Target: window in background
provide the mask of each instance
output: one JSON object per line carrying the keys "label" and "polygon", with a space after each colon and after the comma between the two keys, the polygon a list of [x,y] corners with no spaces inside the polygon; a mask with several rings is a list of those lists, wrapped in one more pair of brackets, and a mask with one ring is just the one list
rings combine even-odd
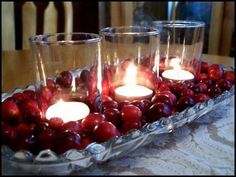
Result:
{"label": "window in background", "polygon": [[134,9],[133,14],[133,25],[142,25],[147,26],[152,24],[152,21],[157,20],[167,20],[167,15],[168,15],[167,11],[168,7],[168,2],[140,2],[139,6]]}
{"label": "window in background", "polygon": [[188,1],[182,2],[175,1],[157,2],[148,2],[143,1],[139,2],[108,2],[110,11],[105,12],[110,14],[110,23],[105,24],[112,26],[135,25],[143,25],[147,26],[151,24],[155,20],[183,20],[202,21],[206,23],[205,29],[204,44],[203,53],[207,53],[211,54],[229,56],[234,56],[235,50],[234,37],[235,39],[234,26],[234,1],[226,2],[221,1],[215,2],[192,2]]}
{"label": "window in background", "polygon": [[[171,20],[175,19],[177,20],[202,21],[206,23],[205,29],[204,44],[203,53],[207,53],[210,23],[211,15],[211,2],[157,2],[142,2],[139,6],[134,9],[133,14],[133,24],[136,25],[144,25],[146,26],[151,25],[152,21],[157,20]],[[175,8],[177,9],[172,9]]]}
{"label": "window in background", "polygon": [[176,19],[180,20],[197,21],[201,21],[205,22],[205,29],[204,42],[203,53],[207,53],[208,51],[208,43],[210,27],[211,13],[212,6],[211,2],[179,2],[176,9]]}

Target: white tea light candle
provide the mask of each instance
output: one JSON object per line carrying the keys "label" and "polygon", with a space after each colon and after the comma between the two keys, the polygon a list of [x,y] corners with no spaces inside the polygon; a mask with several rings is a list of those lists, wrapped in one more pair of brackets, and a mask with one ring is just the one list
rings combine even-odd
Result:
{"label": "white tea light candle", "polygon": [[124,85],[126,86],[121,86],[116,89],[115,92],[115,100],[119,102],[121,102],[125,100],[131,101],[134,100],[149,99],[152,95],[153,91],[150,89],[144,86],[139,85],[129,86],[128,86]]}
{"label": "white tea light candle", "polygon": [[71,121],[76,121],[85,118],[90,112],[89,107],[85,104],[81,102],[68,102],[60,101],[52,105],[47,109],[46,114],[46,118],[49,119],[53,118],[54,117],[58,117],[62,119],[65,123]]}
{"label": "white tea light candle", "polygon": [[132,64],[131,63],[127,69],[126,75],[124,79],[126,85],[121,86],[116,88],[115,91],[115,100],[119,102],[125,101],[126,100],[130,101],[135,100],[148,99],[152,96],[153,92],[152,90],[144,86],[138,85],[136,85],[136,80],[137,68]]}
{"label": "white tea light candle", "polygon": [[194,75],[190,72],[186,70],[181,69],[180,63],[180,59],[178,58],[173,58],[175,59],[171,59],[170,63],[170,66],[174,67],[172,68],[174,69],[165,70],[162,74],[162,76],[166,79],[174,80],[179,81],[192,80],[194,79]]}

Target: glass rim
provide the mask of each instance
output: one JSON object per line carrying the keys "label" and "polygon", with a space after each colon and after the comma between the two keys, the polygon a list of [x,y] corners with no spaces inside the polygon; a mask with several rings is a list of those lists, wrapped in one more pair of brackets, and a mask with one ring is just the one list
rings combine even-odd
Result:
{"label": "glass rim", "polygon": [[180,20],[155,20],[157,21],[153,21],[152,24],[153,25],[156,27],[167,27],[184,28],[192,28],[201,27],[205,27],[205,22],[201,21],[196,21]]}
{"label": "glass rim", "polygon": [[[71,33],[47,33],[43,34],[35,35],[29,37],[29,42],[32,44],[79,44],[92,43],[96,43],[101,41],[102,37],[98,34],[93,33],[79,32],[73,32]],[[74,35],[88,36],[92,37],[90,39],[72,40],[59,40],[47,41],[48,38],[54,36],[54,37],[61,36],[72,36]]]}
{"label": "glass rim", "polygon": [[[144,36],[157,35],[161,32],[153,27],[149,26],[115,26],[113,27],[106,27],[101,29],[100,31],[101,35],[109,36],[122,35],[127,35],[140,36]],[[139,29],[147,29],[145,30],[149,29],[151,31],[142,31],[134,32],[130,31],[118,32],[112,32],[112,30],[117,29],[119,30],[124,29],[133,29],[131,28],[136,29],[134,28]]]}

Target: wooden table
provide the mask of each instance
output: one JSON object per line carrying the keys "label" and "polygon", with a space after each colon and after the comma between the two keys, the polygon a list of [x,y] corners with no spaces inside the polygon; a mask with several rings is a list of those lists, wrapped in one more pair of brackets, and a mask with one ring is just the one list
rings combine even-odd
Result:
{"label": "wooden table", "polygon": [[[29,50],[20,50],[18,51],[3,51],[2,54],[2,92],[8,92],[15,88],[23,88],[26,86],[34,83],[33,59]],[[234,66],[234,58],[230,57],[221,56],[215,55],[211,55],[203,54],[203,60],[213,63],[217,63],[222,64],[226,66]]]}

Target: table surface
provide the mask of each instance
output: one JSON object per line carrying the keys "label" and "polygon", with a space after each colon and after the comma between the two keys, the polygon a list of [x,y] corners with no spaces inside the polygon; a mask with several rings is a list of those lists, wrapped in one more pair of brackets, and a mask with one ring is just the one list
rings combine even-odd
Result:
{"label": "table surface", "polygon": [[[23,88],[28,85],[34,83],[33,63],[33,59],[31,55],[29,50],[17,50],[15,51],[3,51],[2,54],[2,92],[8,92],[15,88]],[[212,63],[220,63],[226,66],[234,66],[234,58],[230,57],[221,56],[213,55],[209,55],[203,54],[202,59]]]}
{"label": "table surface", "polygon": [[[221,106],[189,124],[175,130],[174,132],[157,136],[155,141],[145,146],[141,147],[125,156],[121,158],[112,160],[100,165],[95,165],[83,170],[73,172],[72,175],[193,175],[234,175],[234,114],[235,110],[234,105],[234,98],[230,103],[222,107]],[[30,55],[29,51],[18,51],[8,52],[4,51],[2,54],[2,92],[8,92],[15,87],[24,88],[25,86],[33,83],[32,59]],[[218,63],[227,66],[234,66],[234,58],[211,55],[204,54],[202,58],[206,61],[213,63]],[[30,174],[21,171],[7,164],[2,164],[2,175],[25,175]]]}

